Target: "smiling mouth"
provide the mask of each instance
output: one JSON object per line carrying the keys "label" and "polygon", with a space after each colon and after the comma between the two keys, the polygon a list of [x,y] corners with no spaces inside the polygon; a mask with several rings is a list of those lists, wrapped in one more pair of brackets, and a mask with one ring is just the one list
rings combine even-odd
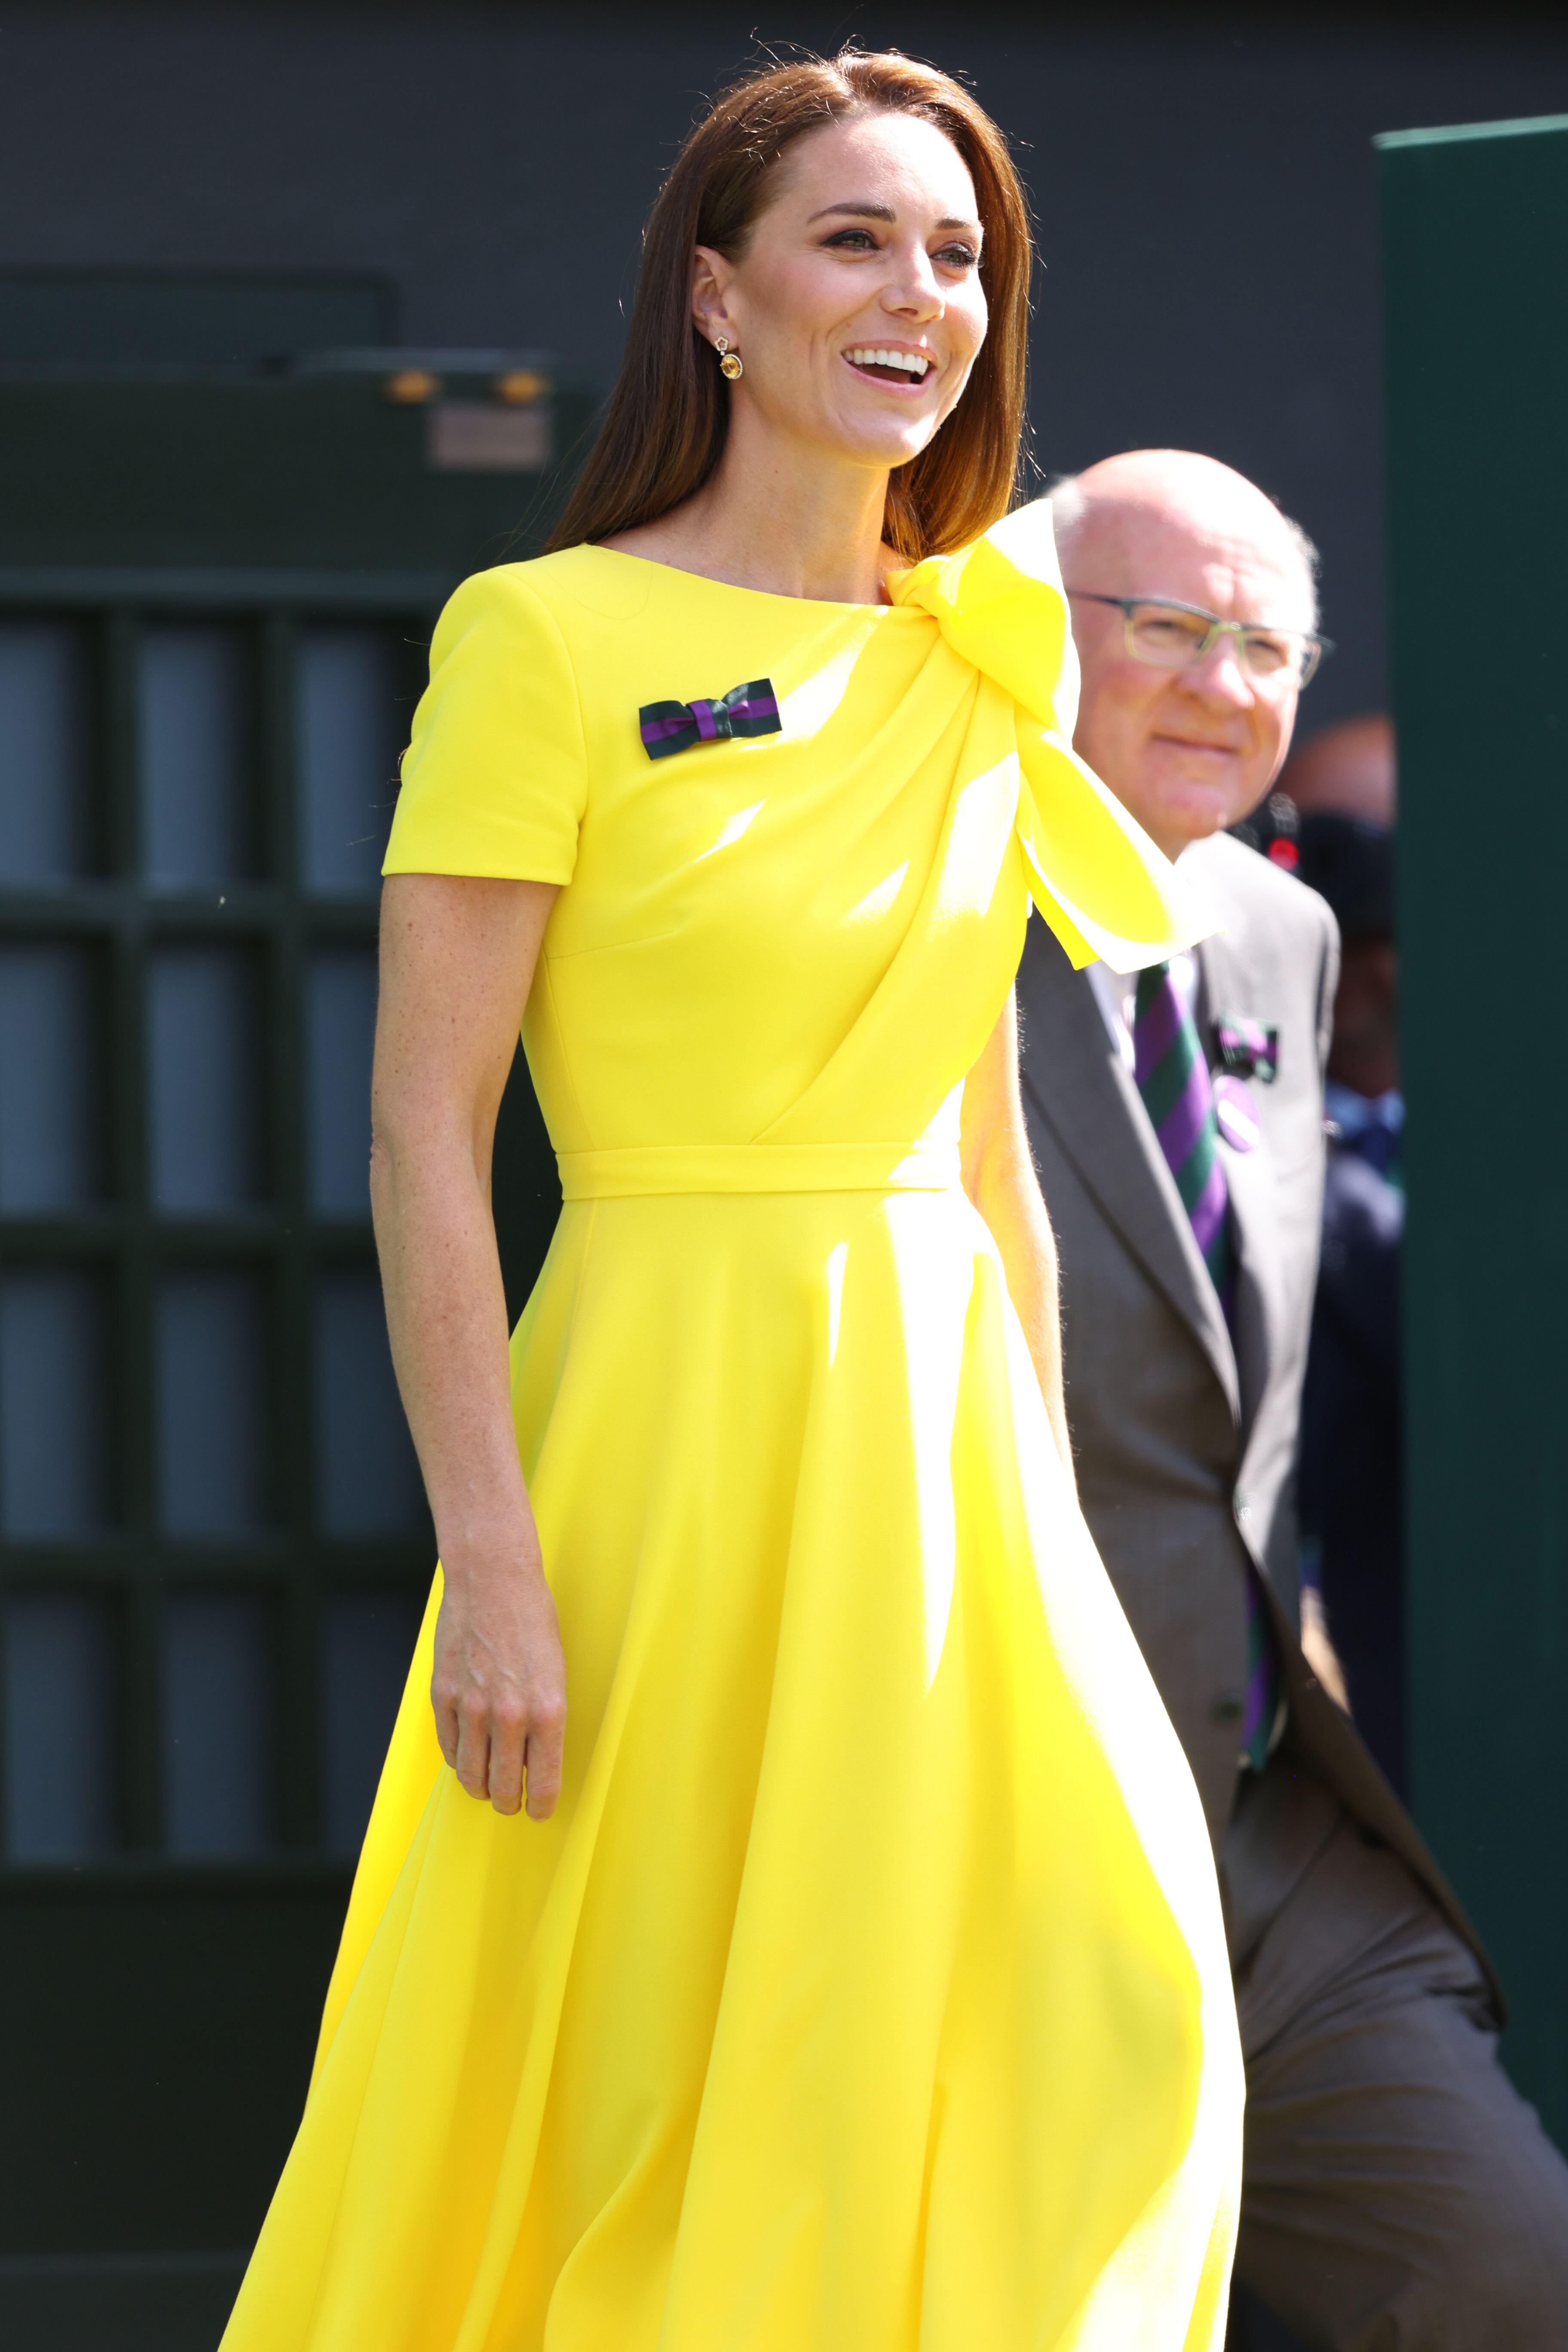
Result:
{"label": "smiling mouth", "polygon": [[934,367],[928,356],[918,353],[873,346],[852,347],[843,354],[848,363],[859,373],[879,383],[910,388],[921,384]]}

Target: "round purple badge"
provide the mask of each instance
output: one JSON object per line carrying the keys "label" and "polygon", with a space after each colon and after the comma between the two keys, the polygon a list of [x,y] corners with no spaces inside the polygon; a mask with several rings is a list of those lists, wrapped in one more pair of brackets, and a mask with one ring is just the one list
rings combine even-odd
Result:
{"label": "round purple badge", "polygon": [[1261,1139],[1261,1126],[1251,1092],[1245,1081],[1233,1074],[1222,1071],[1214,1077],[1213,1084],[1216,1118],[1221,1136],[1237,1150],[1244,1153],[1255,1148]]}

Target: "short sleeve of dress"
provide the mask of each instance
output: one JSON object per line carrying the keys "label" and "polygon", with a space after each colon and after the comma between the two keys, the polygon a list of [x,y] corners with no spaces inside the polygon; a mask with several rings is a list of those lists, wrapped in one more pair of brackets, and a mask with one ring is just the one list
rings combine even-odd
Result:
{"label": "short sleeve of dress", "polygon": [[384,871],[527,879],[565,885],[572,877],[586,793],[585,748],[574,672],[561,631],[542,599],[510,567],[476,575],[459,586],[441,614],[431,645],[430,682],[416,710]]}

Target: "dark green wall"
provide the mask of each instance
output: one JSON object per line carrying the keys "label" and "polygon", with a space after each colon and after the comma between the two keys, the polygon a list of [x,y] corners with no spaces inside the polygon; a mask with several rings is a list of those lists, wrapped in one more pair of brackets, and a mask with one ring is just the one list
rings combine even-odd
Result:
{"label": "dark green wall", "polygon": [[1561,2140],[1568,2140],[1568,1034],[1560,1003],[1568,906],[1568,119],[1395,136],[1382,142],[1394,667],[1400,763],[1405,1064],[1409,1106],[1407,1313],[1414,1781],[1416,1812],[1489,1939],[1513,2005],[1506,2060]]}

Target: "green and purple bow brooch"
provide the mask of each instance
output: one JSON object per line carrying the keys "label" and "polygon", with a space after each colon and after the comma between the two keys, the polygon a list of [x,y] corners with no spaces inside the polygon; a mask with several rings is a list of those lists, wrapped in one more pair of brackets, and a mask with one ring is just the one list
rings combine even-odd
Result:
{"label": "green and purple bow brooch", "polygon": [[698,744],[732,738],[756,737],[782,731],[782,720],[771,679],[764,678],[740,685],[717,700],[698,699],[689,704],[665,700],[639,708],[640,737],[650,760],[668,757]]}

